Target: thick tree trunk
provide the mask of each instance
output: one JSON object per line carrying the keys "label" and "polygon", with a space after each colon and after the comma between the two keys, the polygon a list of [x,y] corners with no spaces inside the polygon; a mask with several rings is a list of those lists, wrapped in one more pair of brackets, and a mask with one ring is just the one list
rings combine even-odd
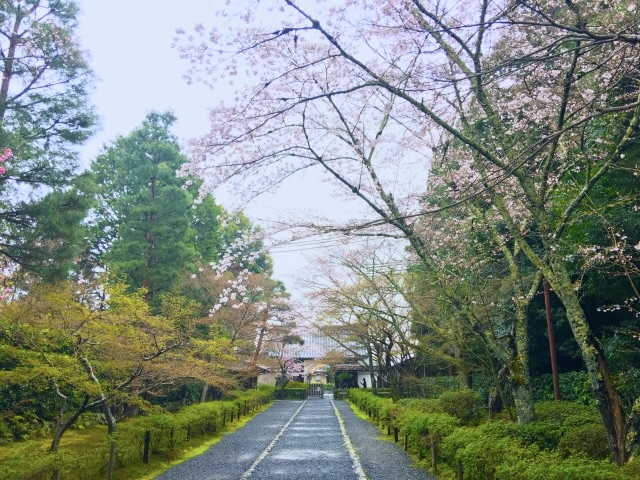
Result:
{"label": "thick tree trunk", "polygon": [[550,290],[548,282],[543,278],[543,286],[548,336],[549,341],[550,357],[552,373],[552,378],[554,393],[554,399],[557,401],[561,400],[561,395],[559,383],[559,375],[556,354],[556,349],[554,328],[553,324],[551,308]]}
{"label": "thick tree trunk", "polygon": [[377,384],[375,375],[375,371],[373,363],[373,358],[372,351],[370,345],[367,345],[368,359],[368,369],[370,377],[371,383],[372,392],[375,396],[377,393]]}
{"label": "thick tree trunk", "polygon": [[81,414],[85,412],[89,400],[89,396],[85,396],[82,404],[66,422],[62,421],[64,419],[60,419],[51,446],[49,450],[51,453],[55,453],[58,451],[60,442],[63,435],[75,422]]}
{"label": "thick tree trunk", "polygon": [[199,401],[200,403],[204,403],[206,401],[208,393],[209,387],[205,382],[204,384],[201,393],[200,399]]}
{"label": "thick tree trunk", "polygon": [[503,388],[508,372],[508,367],[505,365],[503,365],[497,374],[494,374],[494,378],[496,383],[496,388],[494,392],[490,393],[488,403],[489,418],[493,418],[493,414],[500,412],[504,407],[504,393]]}
{"label": "thick tree trunk", "polygon": [[546,278],[565,307],[567,318],[579,347],[588,372],[597,406],[601,414],[614,459],[618,465],[624,464],[627,459],[626,430],[625,417],[619,396],[612,382],[604,355],[599,341],[592,331],[588,323],[564,264],[558,260],[552,265],[554,276]]}
{"label": "thick tree trunk", "polygon": [[509,367],[510,379],[512,384],[515,410],[519,423],[526,424],[535,420],[534,402],[530,379],[529,364],[527,322],[527,316],[526,307],[528,307],[528,303],[525,305],[516,305],[515,317],[516,317],[514,333],[515,339],[515,354]]}
{"label": "thick tree trunk", "polygon": [[[152,269],[153,258],[155,246],[154,241],[154,234],[153,229],[155,225],[155,213],[149,212],[146,219],[148,229],[145,235],[147,242],[145,253],[145,265],[143,281],[144,297],[145,302],[148,303],[152,299],[151,282],[150,277]],[[150,190],[149,192],[151,200],[156,198],[156,185],[157,179],[154,173],[150,180]]]}
{"label": "thick tree trunk", "polygon": [[108,433],[110,434],[116,432],[117,428],[117,422],[112,412],[110,407],[106,400],[102,404],[102,409],[108,428]]}
{"label": "thick tree trunk", "polygon": [[263,340],[267,329],[266,324],[267,320],[264,319],[260,328],[256,345],[256,348],[252,357],[251,364],[253,366],[257,365],[258,359],[261,352]]}

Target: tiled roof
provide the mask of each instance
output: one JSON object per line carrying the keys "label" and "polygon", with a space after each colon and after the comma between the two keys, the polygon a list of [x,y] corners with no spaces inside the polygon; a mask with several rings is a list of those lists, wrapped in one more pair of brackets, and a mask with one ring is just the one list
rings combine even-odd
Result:
{"label": "tiled roof", "polygon": [[350,356],[354,356],[351,351],[355,351],[359,355],[365,355],[365,348],[353,341],[345,341],[339,342],[335,339],[324,335],[306,333],[300,335],[304,341],[304,345],[288,345],[285,351],[288,356],[303,359],[308,359],[321,358],[334,353]]}
{"label": "tiled roof", "polygon": [[344,371],[367,371],[368,369],[364,366],[357,364],[338,364],[334,366],[334,370],[337,372]]}

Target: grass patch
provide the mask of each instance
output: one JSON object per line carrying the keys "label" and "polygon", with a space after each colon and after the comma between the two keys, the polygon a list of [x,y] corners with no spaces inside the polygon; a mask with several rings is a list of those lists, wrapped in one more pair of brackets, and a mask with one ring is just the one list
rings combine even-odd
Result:
{"label": "grass patch", "polygon": [[[116,466],[113,476],[115,480],[151,480],[172,467],[189,459],[202,454],[221,440],[223,436],[233,432],[242,427],[257,414],[270,406],[270,403],[251,412],[232,423],[227,422],[225,427],[216,432],[192,437],[186,446],[156,455],[149,455],[149,464],[144,464],[139,457],[123,466]],[[59,451],[64,455],[78,460],[78,467],[66,472],[62,475],[62,480],[92,480],[96,478],[106,478],[106,464],[105,445],[107,434],[107,426],[98,425],[79,430],[70,430],[63,436]],[[34,465],[38,459],[47,458],[52,439],[50,437],[30,440],[22,442],[12,442],[0,445],[0,463],[2,470],[1,478],[40,480],[47,480],[51,477],[50,470],[34,473]]]}

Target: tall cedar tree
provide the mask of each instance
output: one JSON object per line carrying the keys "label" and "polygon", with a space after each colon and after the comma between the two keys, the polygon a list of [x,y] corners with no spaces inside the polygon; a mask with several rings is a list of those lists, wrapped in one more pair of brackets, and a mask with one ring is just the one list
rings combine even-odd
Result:
{"label": "tall cedar tree", "polygon": [[192,228],[192,212],[193,199],[184,180],[176,178],[175,172],[186,159],[181,155],[176,139],[169,131],[176,118],[170,113],[151,113],[146,117],[141,126],[125,137],[120,137],[95,160],[92,167],[99,185],[98,205],[94,221],[95,232],[94,243],[95,252],[104,264],[123,275],[132,290],[145,288],[147,301],[155,305],[160,293],[168,291],[185,269],[191,268],[196,257],[194,232]]}

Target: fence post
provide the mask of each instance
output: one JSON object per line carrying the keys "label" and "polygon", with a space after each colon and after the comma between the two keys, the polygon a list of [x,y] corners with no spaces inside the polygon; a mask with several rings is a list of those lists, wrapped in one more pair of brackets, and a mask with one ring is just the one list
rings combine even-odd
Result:
{"label": "fence post", "polygon": [[404,450],[407,451],[408,449],[408,436],[406,433],[404,436]]}
{"label": "fence post", "polygon": [[223,409],[223,424],[222,422],[223,428],[226,424],[226,410]]}
{"label": "fence post", "polygon": [[116,455],[116,441],[112,440],[110,445],[110,449],[109,460],[107,467],[107,480],[112,480],[115,461]]}
{"label": "fence post", "polygon": [[149,457],[149,452],[151,433],[148,429],[145,433],[144,444],[143,459],[143,463],[148,463]]}
{"label": "fence post", "polygon": [[437,476],[437,454],[438,444],[432,435],[431,439],[431,443],[432,463],[432,473]]}

